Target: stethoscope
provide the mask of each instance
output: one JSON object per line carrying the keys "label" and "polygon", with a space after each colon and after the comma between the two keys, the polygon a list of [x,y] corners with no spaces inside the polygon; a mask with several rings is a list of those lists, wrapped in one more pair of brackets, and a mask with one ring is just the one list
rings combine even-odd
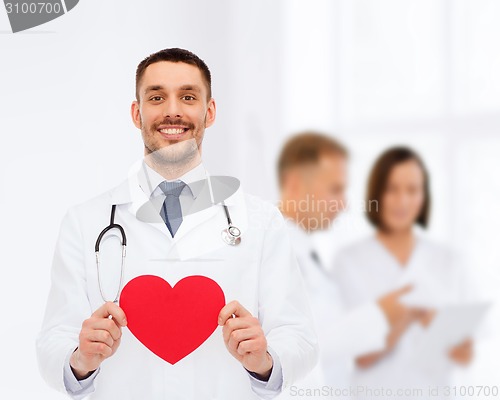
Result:
{"label": "stethoscope", "polygon": [[[121,225],[114,222],[116,208],[116,204],[113,204],[111,208],[110,223],[100,233],[97,238],[95,245],[95,250],[98,284],[101,296],[104,302],[108,301],[104,293],[100,277],[100,258],[99,254],[101,241],[106,233],[113,229],[118,229],[120,233],[122,250],[120,272],[120,280],[118,289],[114,298],[113,303],[118,303],[119,296],[122,288],[123,282],[127,240],[125,230]],[[227,244],[233,246],[239,245],[241,242],[241,233],[240,229],[233,225],[228,208],[224,202],[221,203],[227,219],[227,228],[222,230],[221,235],[223,241]],[[210,180],[208,180],[212,204],[214,197]]]}
{"label": "stethoscope", "polygon": [[227,220],[228,227],[222,230],[221,235],[223,241],[230,245],[235,246],[241,243],[241,233],[240,229],[233,225],[227,206],[223,202],[222,204]]}
{"label": "stethoscope", "polygon": [[110,224],[101,231],[97,238],[95,245],[95,254],[96,258],[97,274],[98,284],[101,296],[104,302],[108,301],[105,296],[102,287],[100,276],[100,259],[99,255],[100,245],[102,239],[107,232],[113,229],[119,229],[121,236],[122,254],[121,259],[120,276],[120,280],[119,287],[114,298],[113,303],[117,303],[121,289],[123,284],[124,268],[124,263],[126,255],[126,248],[127,240],[124,228],[120,225],[114,223],[115,212],[116,208],[116,204],[113,204],[111,209]]}

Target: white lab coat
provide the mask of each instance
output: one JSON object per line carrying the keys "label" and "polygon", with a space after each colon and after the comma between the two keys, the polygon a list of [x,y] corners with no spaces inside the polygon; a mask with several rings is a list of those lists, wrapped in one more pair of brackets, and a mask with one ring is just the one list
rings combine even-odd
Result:
{"label": "white lab coat", "polygon": [[[462,267],[458,266],[452,252],[444,246],[435,243],[425,237],[422,233],[416,232],[416,245],[406,266],[402,267],[396,259],[374,235],[367,238],[340,251],[335,261],[336,267],[335,276],[347,305],[352,308],[409,284],[413,285],[413,291],[401,299],[407,302],[411,297],[420,299],[418,305],[423,306],[437,310],[444,305],[460,303],[471,298],[471,292],[468,288],[467,275]],[[415,392],[409,391],[399,398],[427,398],[429,386],[437,385],[450,385],[452,365],[445,354],[441,355],[440,362],[447,363],[444,369],[434,370],[431,365],[420,361],[418,355],[419,344],[426,330],[420,323],[413,323],[403,335],[394,349],[371,367],[364,369],[355,369],[352,378],[352,386],[370,389],[415,389]],[[379,398],[380,394],[367,395],[367,391],[356,398]],[[418,390],[423,390],[423,395],[418,394]]]}
{"label": "white lab coat", "polygon": [[[311,254],[315,250],[311,234],[306,232],[290,219],[285,220],[290,232],[293,245],[308,294],[318,335],[320,352],[319,363],[310,374],[287,391],[279,396],[279,400],[289,398],[323,398],[329,396],[339,399],[349,398],[350,377],[353,367],[352,358],[367,353],[381,350],[385,347],[386,337],[389,331],[388,323],[384,314],[374,301],[370,301],[350,310],[346,310],[338,287],[331,272],[325,267],[324,263],[315,261]],[[366,335],[365,331],[370,331],[371,335]]]}
{"label": "white lab coat", "polygon": [[[126,232],[128,241],[124,284],[136,276],[150,274],[162,277],[172,286],[187,275],[203,275],[216,281],[224,291],[226,302],[237,300],[258,318],[267,337],[268,345],[281,364],[283,387],[287,387],[312,369],[317,359],[317,344],[303,285],[281,214],[275,207],[256,198],[242,193],[241,188],[226,201],[234,224],[242,230],[242,243],[238,246],[229,246],[221,240],[221,230],[228,226],[223,208],[219,205],[185,216],[175,238],[171,237],[163,221],[148,223],[136,219],[136,213],[148,200],[137,181],[137,171],[133,171],[127,180],[116,188],[69,210],[62,223],[53,261],[52,282],[42,329],[37,341],[37,351],[41,373],[46,381],[57,390],[66,392],[63,379],[63,365],[77,345],[82,322],[103,304],[98,285],[94,248],[96,237],[109,222],[111,204],[117,204],[115,222],[121,224]],[[104,361],[94,382],[93,399],[258,399],[252,388],[249,375],[238,361],[231,356],[225,347],[222,336],[222,328],[218,327],[200,347],[172,366],[152,353],[125,328],[120,346],[115,355]],[[117,240],[110,238],[101,245],[101,277],[106,294],[112,298],[118,284],[120,251]]]}

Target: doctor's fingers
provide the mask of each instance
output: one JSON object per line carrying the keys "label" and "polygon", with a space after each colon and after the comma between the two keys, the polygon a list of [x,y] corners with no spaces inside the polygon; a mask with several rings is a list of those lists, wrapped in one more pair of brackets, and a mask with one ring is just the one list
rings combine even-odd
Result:
{"label": "doctor's fingers", "polygon": [[378,304],[381,309],[384,313],[390,325],[393,326],[399,322],[404,316],[408,309],[400,300],[401,296],[411,291],[413,286],[408,285],[404,287],[392,292],[390,292],[378,299]]}
{"label": "doctor's fingers", "polygon": [[116,341],[107,330],[90,330],[86,336],[86,340],[92,342],[101,342],[112,348],[114,345]]}
{"label": "doctor's fingers", "polygon": [[96,310],[94,312],[91,317],[103,318],[107,318],[111,315],[118,325],[125,326],[127,323],[125,314],[123,310],[119,306],[112,302],[107,302]]}
{"label": "doctor's fingers", "polygon": [[252,316],[252,314],[244,307],[237,301],[232,301],[225,305],[221,310],[219,314],[218,321],[219,325],[224,325],[228,319],[232,317],[234,313],[235,317],[243,317]]}
{"label": "doctor's fingers", "polygon": [[96,330],[104,330],[108,332],[114,340],[118,340],[121,336],[122,332],[121,331],[121,326],[117,325],[117,323],[112,319],[104,318],[93,318],[85,320],[82,326],[82,334],[87,334],[91,331]]}
{"label": "doctor's fingers", "polygon": [[231,351],[236,351],[240,343],[251,339],[255,339],[260,337],[264,337],[262,330],[258,327],[250,327],[252,328],[240,329],[232,331],[229,335],[225,336],[224,339],[228,346]]}
{"label": "doctor's fingers", "polygon": [[242,356],[249,353],[263,352],[264,354],[267,350],[267,342],[265,337],[257,337],[257,338],[246,340],[240,342],[237,348],[237,353]]}
{"label": "doctor's fingers", "polygon": [[97,355],[106,358],[110,357],[114,352],[113,348],[102,342],[85,341],[87,342],[81,343],[79,350],[81,354],[88,357]]}
{"label": "doctor's fingers", "polygon": [[428,309],[429,310],[414,310],[412,314],[414,319],[418,321],[422,326],[427,327],[430,325],[434,318],[436,314],[436,312],[437,311]]}
{"label": "doctor's fingers", "polygon": [[229,337],[233,331],[247,328],[256,327],[260,329],[260,323],[257,318],[253,317],[247,317],[241,318],[231,318],[227,320],[223,327],[223,335],[226,342]]}

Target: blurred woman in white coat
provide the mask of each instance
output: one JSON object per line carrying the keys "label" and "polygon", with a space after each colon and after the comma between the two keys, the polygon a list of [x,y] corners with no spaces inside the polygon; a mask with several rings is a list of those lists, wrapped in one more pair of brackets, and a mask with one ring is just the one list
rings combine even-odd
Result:
{"label": "blurred woman in white coat", "polygon": [[[467,294],[467,284],[464,271],[456,265],[450,251],[444,246],[434,243],[416,229],[416,225],[426,228],[429,220],[430,206],[429,177],[421,158],[411,149],[404,147],[395,147],[384,152],[377,160],[370,174],[367,195],[367,217],[376,229],[375,234],[340,251],[337,257],[335,275],[346,305],[353,308],[379,297],[404,284],[411,284],[421,299],[425,299],[426,307],[415,307],[399,325],[392,328],[387,338],[385,350],[365,354],[356,358],[356,369],[353,376],[352,385],[362,389],[357,393],[357,398],[376,398],[390,390],[401,398],[426,398],[430,385],[445,385],[449,383],[453,364],[468,364],[472,358],[472,340],[467,340],[452,347],[447,354],[439,355],[446,359],[447,367],[437,372],[415,362],[419,341],[441,305],[460,302]],[[365,335],[372,335],[368,330]]]}

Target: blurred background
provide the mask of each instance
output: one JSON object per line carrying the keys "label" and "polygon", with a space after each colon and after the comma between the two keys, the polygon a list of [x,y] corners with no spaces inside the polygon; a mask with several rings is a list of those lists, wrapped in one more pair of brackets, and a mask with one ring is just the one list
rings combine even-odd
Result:
{"label": "blurred background", "polygon": [[[216,124],[206,132],[203,149],[205,164],[211,173],[238,176],[246,190],[272,202],[277,202],[276,158],[286,138],[303,129],[315,129],[331,134],[346,144],[351,153],[349,175],[349,208],[330,231],[315,235],[323,260],[331,260],[340,247],[371,232],[362,212],[368,171],[376,157],[389,146],[403,144],[412,146],[422,156],[430,171],[433,203],[429,235],[458,249],[476,276],[482,294],[496,301],[500,282],[500,178],[500,53],[498,49],[500,2],[493,0],[279,0],[163,1],[83,0],[65,16],[27,31],[11,34],[6,12],[0,9],[0,131],[0,203],[3,277],[0,281],[1,326],[0,333],[0,387],[9,399],[60,399],[40,378],[36,364],[34,342],[42,320],[49,285],[52,254],[62,216],[70,206],[105,191],[126,177],[129,166],[143,154],[140,132],[130,123],[129,108],[134,96],[135,69],[140,60],[163,47],[184,47],[199,55],[210,66],[218,112]],[[498,384],[500,311],[496,305],[489,315],[494,334],[477,344],[476,361],[459,383],[479,385]]]}

